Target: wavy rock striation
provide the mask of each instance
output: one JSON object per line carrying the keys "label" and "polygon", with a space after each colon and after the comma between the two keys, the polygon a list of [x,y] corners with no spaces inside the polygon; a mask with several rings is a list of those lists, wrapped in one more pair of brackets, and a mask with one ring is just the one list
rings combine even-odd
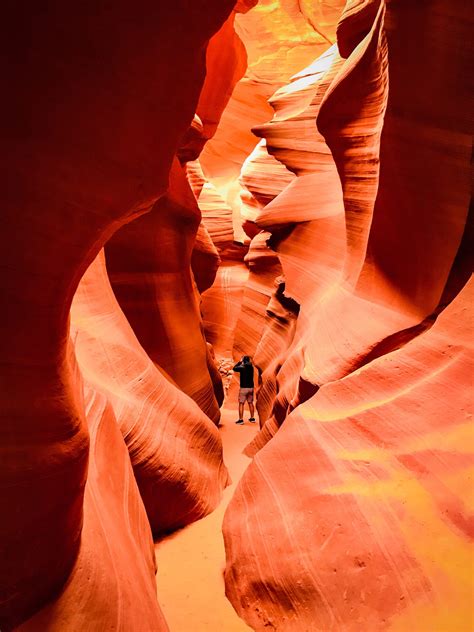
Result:
{"label": "wavy rock striation", "polygon": [[468,446],[473,437],[469,417],[469,377],[472,370],[472,323],[468,315],[473,297],[472,283],[446,308],[432,328],[397,351],[385,355],[345,378],[327,385],[291,413],[275,437],[257,455],[243,477],[227,511],[224,526],[227,556],[226,591],[238,613],[256,630],[385,630],[466,630],[470,629],[472,578],[468,564],[472,534],[468,509],[473,495],[465,488],[474,460]]}
{"label": "wavy rock striation", "polygon": [[90,438],[89,464],[84,499],[84,519],[77,562],[58,597],[29,620],[14,629],[20,632],[35,632],[39,630],[58,632],[65,630],[101,630],[113,628],[120,630],[153,630],[157,632],[167,632],[168,628],[156,600],[155,591],[155,562],[150,528],[127,452],[112,409],[105,396],[86,384],[84,402]]}
{"label": "wavy rock striation", "polygon": [[344,0],[335,0],[331,9],[322,9],[325,15],[324,29],[317,31],[307,18],[311,11],[310,6],[302,7],[300,0],[288,0],[278,3],[271,0],[260,0],[255,8],[244,15],[237,14],[234,27],[247,48],[248,66],[246,74],[237,84],[222,117],[217,133],[206,146],[201,156],[201,163],[206,177],[211,181],[234,212],[235,238],[245,241],[245,236],[239,225],[241,203],[239,176],[243,164],[256,145],[256,140],[250,129],[263,123],[273,114],[267,102],[268,98],[294,74],[327,48],[328,44],[335,41],[337,18],[344,4]]}
{"label": "wavy rock striation", "polygon": [[144,349],[155,363],[166,371],[182,390],[195,400],[201,408],[216,424],[219,420],[220,414],[207,364],[207,350],[202,331],[198,294],[194,286],[191,270],[191,259],[195,237],[200,220],[200,212],[181,165],[176,159],[170,172],[169,192],[156,203],[151,211],[118,230],[106,245],[106,259],[112,287],[122,309]]}
{"label": "wavy rock striation", "polygon": [[[275,286],[280,287],[279,281],[282,271],[278,255],[267,245],[271,234],[260,229],[256,222],[263,208],[273,200],[296,177],[284,165],[267,152],[265,139],[261,139],[243,165],[240,177],[242,206],[241,215],[244,230],[252,239],[245,261],[250,273],[244,291],[240,314],[234,337],[234,353],[238,356],[248,354],[253,355],[262,337],[265,326],[275,314],[275,309],[269,309],[269,302],[272,297],[276,302]],[[265,370],[264,360],[260,357],[257,364],[261,371]]]}
{"label": "wavy rock striation", "polygon": [[206,515],[218,504],[227,481],[227,473],[222,460],[222,446],[218,431],[196,404],[182,392],[166,373],[155,365],[139,344],[112,291],[106,271],[104,256],[102,252],[86,272],[75,295],[71,311],[72,324],[71,330],[80,369],[87,382],[106,397],[111,404],[129,452],[135,476],[154,534],[166,532],[183,526]]}
{"label": "wavy rock striation", "polygon": [[256,455],[227,510],[224,526],[227,553],[226,588],[235,609],[254,629],[297,630],[467,630],[471,628],[470,595],[473,588],[469,569],[471,531],[467,487],[473,461],[467,383],[472,365],[472,336],[468,314],[473,288],[465,283],[470,271],[466,257],[471,135],[466,77],[471,57],[466,41],[472,13],[464,3],[440,1],[433,6],[386,1],[348,2],[337,29],[338,43],[273,96],[274,120],[255,131],[266,139],[266,149],[298,177],[256,214],[256,224],[273,235],[269,242],[278,255],[285,281],[285,295],[301,306],[296,319],[281,319],[279,331],[271,321],[255,354],[264,367],[259,407],[267,424],[248,451]]}
{"label": "wavy rock striation", "polygon": [[[0,627],[8,629],[29,617],[60,591],[76,564],[80,550],[89,444],[81,381],[68,340],[68,311],[80,278],[112,233],[124,223],[146,211],[166,190],[170,165],[180,139],[192,119],[205,74],[204,55],[205,44],[229,16],[232,1],[162,2],[140,0],[132,6],[121,0],[113,4],[89,2],[78,7],[53,2],[40,9],[9,3],[3,8],[1,73],[10,98],[2,100],[2,210],[1,248],[4,264],[0,272],[2,312],[1,394],[2,434],[0,453],[1,502],[0,557],[5,561],[0,572]],[[121,577],[120,594],[132,596],[134,589]],[[178,27],[186,35],[177,43],[175,34]],[[144,629],[138,621],[126,629]],[[105,549],[95,549],[96,556],[106,555]]]}
{"label": "wavy rock striation", "polygon": [[260,135],[265,135],[267,148],[271,155],[280,160],[297,176],[258,213],[256,220],[258,226],[273,235],[267,242],[277,251],[283,277],[277,280],[277,290],[266,310],[269,323],[256,348],[255,358],[262,375],[262,385],[259,395],[258,407],[261,422],[268,422],[265,433],[256,439],[256,446],[262,446],[262,439],[267,440],[286,416],[287,411],[307,388],[302,377],[305,349],[309,344],[319,300],[341,277],[346,253],[346,228],[341,184],[330,150],[321,134],[315,129],[314,121],[325,94],[344,62],[334,45],[316,61],[295,76],[289,85],[280,89],[271,100],[276,115],[269,124],[255,130]]}

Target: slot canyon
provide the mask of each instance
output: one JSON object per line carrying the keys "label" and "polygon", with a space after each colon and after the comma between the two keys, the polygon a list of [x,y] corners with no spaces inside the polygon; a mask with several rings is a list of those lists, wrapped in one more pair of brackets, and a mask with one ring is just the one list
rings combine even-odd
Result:
{"label": "slot canyon", "polygon": [[[474,431],[472,423],[474,321],[472,179],[474,4],[467,0],[104,0],[24,2],[5,0],[2,6],[2,193],[1,253],[0,632],[472,632],[474,628]],[[256,423],[239,414],[239,361],[248,354],[254,367]]]}

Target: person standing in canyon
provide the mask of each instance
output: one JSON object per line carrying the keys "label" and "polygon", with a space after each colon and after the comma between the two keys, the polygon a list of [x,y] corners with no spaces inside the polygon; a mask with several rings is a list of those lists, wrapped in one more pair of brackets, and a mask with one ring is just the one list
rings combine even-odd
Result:
{"label": "person standing in canyon", "polygon": [[249,422],[255,423],[253,398],[254,398],[254,368],[250,356],[243,356],[241,360],[233,367],[233,371],[240,373],[240,386],[238,399],[239,413],[239,419],[234,423],[241,425],[244,423],[243,414],[244,416],[244,406],[246,402],[248,403],[250,414]]}

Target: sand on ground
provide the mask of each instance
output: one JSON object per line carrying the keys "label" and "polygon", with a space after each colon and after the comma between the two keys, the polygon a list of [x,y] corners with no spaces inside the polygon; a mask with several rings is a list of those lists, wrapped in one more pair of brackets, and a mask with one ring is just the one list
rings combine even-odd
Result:
{"label": "sand on ground", "polygon": [[224,448],[224,459],[233,482],[225,491],[221,504],[212,514],[154,544],[158,567],[157,578],[157,587],[158,599],[167,621],[171,632],[247,632],[251,629],[238,616],[225,595],[223,576],[225,564],[225,556],[222,532],[222,522],[225,510],[239,480],[251,460],[241,453],[244,448],[253,438],[257,432],[258,424],[248,423],[249,412],[246,406],[245,423],[242,427],[234,423],[237,418],[237,397],[238,387],[235,381],[230,389],[223,407],[220,430]]}

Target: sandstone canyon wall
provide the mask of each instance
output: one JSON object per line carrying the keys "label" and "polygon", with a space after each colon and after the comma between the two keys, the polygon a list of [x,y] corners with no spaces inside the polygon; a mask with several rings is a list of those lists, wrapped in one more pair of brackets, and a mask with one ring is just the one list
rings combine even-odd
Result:
{"label": "sandstone canyon wall", "polygon": [[261,428],[245,452],[253,458],[226,512],[223,528],[227,556],[226,593],[236,611],[253,629],[285,632],[468,631],[473,628],[472,427],[472,217],[469,213],[472,141],[472,7],[463,0],[259,0],[201,0],[85,2],[76,7],[51,0],[37,7],[7,1],[2,15],[2,65],[6,96],[2,101],[2,174],[1,287],[0,630],[114,630],[142,632],[168,630],[155,594],[153,538],[196,521],[216,508],[228,480],[218,426],[224,391],[217,364],[244,353],[253,354],[259,375],[257,406]]}
{"label": "sandstone canyon wall", "polygon": [[[1,245],[3,263],[1,275],[2,315],[2,434],[0,463],[1,477],[1,627],[6,630],[25,620],[82,573],[84,555],[91,563],[101,582],[108,581],[127,611],[118,618],[118,629],[142,629],[152,622],[156,629],[165,629],[153,591],[153,561],[149,527],[143,520],[144,513],[110,407],[99,394],[91,396],[91,405],[84,402],[83,383],[68,336],[68,311],[80,278],[115,229],[146,211],[166,191],[172,158],[192,119],[204,79],[206,42],[228,17],[234,3],[206,0],[190,3],[174,2],[105,3],[87,2],[76,7],[52,1],[41,7],[8,2],[4,8],[2,24],[2,73],[9,98],[2,101],[2,159],[3,191]],[[73,594],[78,622],[100,610],[104,627],[117,620],[106,585],[99,591],[80,578]],[[105,448],[112,468],[117,467],[113,485],[103,473]],[[117,551],[124,570],[130,561],[130,577],[110,565]],[[100,522],[112,549],[105,550],[95,526]],[[55,617],[66,616],[68,596],[59,604]],[[134,516],[128,521],[124,501]],[[82,624],[71,623],[73,629],[83,629]],[[138,596],[138,580],[144,585]]]}
{"label": "sandstone canyon wall", "polygon": [[153,207],[149,212],[118,230],[106,245],[107,266],[115,294],[141,344],[155,363],[167,372],[180,388],[196,401],[203,411],[217,423],[220,415],[207,365],[206,343],[202,333],[198,296],[191,270],[191,258],[196,234],[200,220],[200,214],[198,206],[179,161],[175,159],[170,173],[169,190]]}
{"label": "sandstone canyon wall", "polygon": [[210,40],[206,53],[206,77],[202,87],[193,122],[183,140],[171,170],[168,191],[149,212],[119,229],[106,245],[107,266],[115,294],[142,345],[156,364],[167,372],[184,392],[188,394],[215,423],[219,423],[223,394],[221,380],[204,336],[199,307],[200,299],[197,288],[206,289],[212,285],[219,260],[215,255],[216,249],[220,256],[233,241],[232,212],[210,182],[203,175],[198,158],[205,144],[215,133],[221,116],[230,98],[235,85],[244,74],[247,62],[246,50],[234,29],[236,11],[245,11],[256,2],[249,2],[242,6],[237,5],[221,28]]}
{"label": "sandstone canyon wall", "polygon": [[[338,16],[344,4],[343,0],[327,3],[318,3],[319,31],[311,25],[311,15],[315,9],[294,0],[279,2],[261,0],[251,12],[236,15],[235,27],[247,50],[248,67],[244,77],[238,82],[223,114],[215,136],[207,143],[200,157],[200,161],[204,174],[218,193],[232,213],[234,241],[246,245],[223,257],[214,287],[203,297],[203,311],[206,334],[216,348],[217,355],[226,359],[233,354],[253,353],[263,330],[265,307],[273,290],[277,264],[274,253],[265,247],[265,242],[259,235],[257,244],[249,250],[250,240],[259,230],[254,227],[255,208],[267,202],[284,188],[293,175],[284,166],[270,157],[251,131],[252,127],[266,122],[272,113],[267,99],[293,75],[334,41]],[[242,181],[246,187],[247,178],[255,195],[251,196],[241,186]]]}
{"label": "sandstone canyon wall", "polygon": [[227,481],[227,475],[222,459],[222,446],[218,431],[197,405],[178,388],[165,372],[159,370],[138,342],[112,291],[105,267],[105,258],[102,252],[85,273],[76,292],[71,309],[71,335],[74,342],[76,357],[84,379],[98,391],[106,396],[112,407],[129,452],[135,476],[153,533],[158,534],[182,527],[206,514],[217,505]]}
{"label": "sandstone canyon wall", "polygon": [[[256,630],[469,630],[472,626],[473,573],[470,476],[472,472],[472,288],[468,281],[472,268],[472,230],[468,220],[472,134],[469,80],[465,80],[473,57],[467,41],[473,13],[464,2],[409,3],[393,1],[348,2],[337,27],[337,43],[272,97],[274,120],[254,131],[265,139],[266,150],[296,176],[274,199],[258,208],[255,223],[277,254],[285,285],[284,293],[300,306],[296,321],[282,317],[276,327],[273,300],[266,306],[268,323],[254,355],[262,373],[259,407],[264,428],[246,452],[256,456],[242,479],[226,513],[224,528],[228,560],[226,572],[227,593],[237,611]],[[246,173],[243,182],[254,198],[259,191]],[[258,164],[256,160],[254,178],[258,183]]]}

